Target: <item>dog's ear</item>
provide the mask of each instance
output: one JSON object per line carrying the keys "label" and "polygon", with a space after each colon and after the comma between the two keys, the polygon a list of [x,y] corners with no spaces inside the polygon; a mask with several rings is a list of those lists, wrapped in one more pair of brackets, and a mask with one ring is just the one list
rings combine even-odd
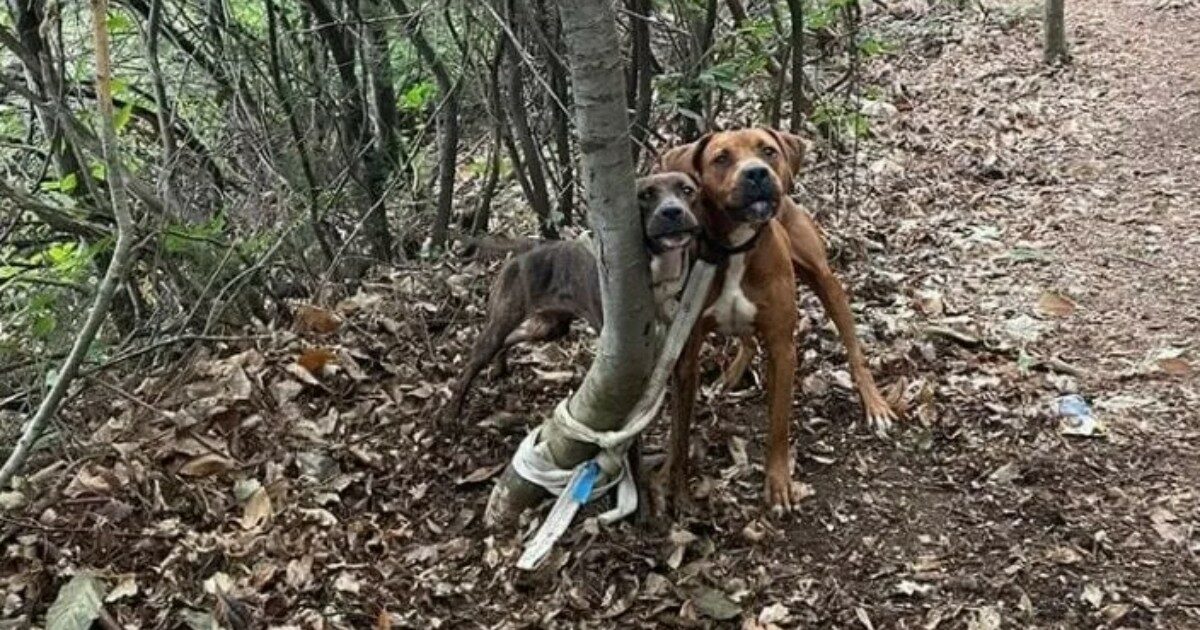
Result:
{"label": "dog's ear", "polygon": [[687,174],[696,180],[700,180],[700,157],[712,134],[707,134],[698,140],[691,143],[671,148],[660,154],[655,172],[681,172]]}
{"label": "dog's ear", "polygon": [[766,129],[780,145],[792,175],[794,176],[799,174],[805,158],[810,149],[810,143],[801,136],[788,132],[771,129]]}

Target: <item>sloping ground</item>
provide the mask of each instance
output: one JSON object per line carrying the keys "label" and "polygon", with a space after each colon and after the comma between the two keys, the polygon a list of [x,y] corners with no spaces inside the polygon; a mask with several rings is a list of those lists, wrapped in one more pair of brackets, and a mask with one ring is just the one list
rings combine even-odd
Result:
{"label": "sloping ground", "polygon": [[[917,628],[1200,627],[1200,540],[1197,364],[1200,290],[1200,12],[1141,4],[1079,0],[1069,8],[1075,63],[1050,71],[1039,64],[1037,9],[1023,6],[993,8],[986,17],[896,2],[903,16],[873,18],[901,53],[871,63],[872,79],[899,111],[877,105],[859,176],[839,183],[855,207],[838,211],[830,169],[816,168],[805,183],[855,295],[879,375],[909,406],[909,420],[887,441],[868,435],[845,381],[840,349],[811,296],[803,296],[814,330],[805,338],[796,430],[797,476],[813,490],[796,515],[772,520],[761,509],[763,401],[757,387],[709,397],[697,421],[695,511],[671,528],[577,526],[546,570],[527,576],[513,569],[519,536],[487,532],[479,524],[490,483],[527,428],[522,411],[548,408],[579,380],[588,361],[586,339],[515,353],[513,376],[477,387],[466,426],[449,429],[433,421],[452,368],[476,331],[491,265],[399,271],[336,309],[345,321],[332,333],[319,312],[297,314],[301,334],[278,330],[267,339],[205,349],[174,371],[123,388],[99,386],[68,418],[89,427],[38,461],[43,467],[1,515],[3,618],[39,622],[61,585],[76,571],[97,571],[109,590],[108,615],[129,627],[202,627],[214,615],[227,627],[631,627],[684,626]],[[1063,437],[1049,405],[1063,393],[1083,393],[1106,426],[1104,438]]]}

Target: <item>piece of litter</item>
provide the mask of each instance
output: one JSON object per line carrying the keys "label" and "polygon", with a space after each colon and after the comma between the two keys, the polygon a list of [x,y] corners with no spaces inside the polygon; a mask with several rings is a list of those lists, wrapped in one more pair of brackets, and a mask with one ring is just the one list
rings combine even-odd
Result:
{"label": "piece of litter", "polygon": [[1105,428],[1096,418],[1090,407],[1081,395],[1074,394],[1055,399],[1053,407],[1055,415],[1060,419],[1060,433],[1064,435],[1083,437],[1093,437],[1102,436],[1105,432]]}

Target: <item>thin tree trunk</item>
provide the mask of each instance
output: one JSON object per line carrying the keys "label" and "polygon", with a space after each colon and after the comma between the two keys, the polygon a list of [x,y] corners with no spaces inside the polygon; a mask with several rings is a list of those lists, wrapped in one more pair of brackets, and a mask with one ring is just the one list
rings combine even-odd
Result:
{"label": "thin tree trunk", "polygon": [[163,151],[162,162],[162,172],[157,178],[159,194],[167,206],[173,208],[177,206],[172,180],[176,162],[176,145],[168,97],[158,55],[158,47],[162,14],[162,0],[153,0],[144,34],[144,44],[156,106],[156,119]]}
{"label": "thin tree trunk", "polygon": [[1044,56],[1046,64],[1064,63],[1069,60],[1065,32],[1065,13],[1064,0],[1045,0],[1045,45]]}
{"label": "thin tree trunk", "polygon": [[489,63],[487,90],[485,102],[492,121],[492,133],[493,141],[487,178],[483,187],[479,204],[468,222],[462,226],[473,235],[487,230],[490,219],[491,206],[499,180],[501,161],[501,153],[504,149],[506,125],[499,87],[499,72],[505,53],[506,39],[502,36],[497,39],[495,52]]}
{"label": "thin tree trunk", "polygon": [[342,152],[349,161],[352,175],[362,188],[362,208],[365,233],[377,262],[389,263],[393,257],[391,233],[382,196],[384,181],[387,175],[387,164],[382,155],[383,147],[378,146],[367,128],[367,103],[363,87],[355,73],[355,50],[352,38],[346,34],[344,24],[324,0],[305,0],[314,17],[314,24],[331,54],[341,83],[344,111],[342,115]]}
{"label": "thin tree trunk", "polygon": [[404,0],[390,0],[393,8],[399,16],[404,29],[421,59],[431,69],[440,94],[445,100],[438,117],[438,197],[435,217],[430,236],[430,246],[435,249],[444,248],[453,207],[454,183],[457,166],[460,126],[459,120],[461,92],[459,82],[452,79],[446,66],[426,38],[416,15],[412,13]]}
{"label": "thin tree trunk", "polygon": [[803,32],[804,28],[803,5],[803,0],[787,0],[791,19],[791,31],[790,42],[792,58],[791,69],[791,112],[789,128],[792,133],[799,133],[802,129],[802,115],[807,113],[809,107],[804,92],[804,63]]}
{"label": "thin tree trunk", "polygon": [[309,150],[307,140],[302,130],[295,110],[293,93],[283,77],[278,30],[277,10],[273,0],[264,0],[264,9],[267,17],[268,55],[268,68],[272,84],[284,113],[305,181],[310,227],[325,258],[324,264],[330,264],[334,259],[334,245],[331,241],[330,232],[320,213],[318,185]]}
{"label": "thin tree trunk", "polygon": [[[649,287],[649,262],[642,241],[642,228],[634,194],[634,179],[621,57],[612,52],[620,49],[612,3],[589,0],[560,0],[559,4],[576,104],[576,123],[582,155],[581,175],[588,201],[589,218],[598,241],[602,302],[605,306],[605,320],[594,361],[581,386],[568,403],[570,412],[578,421],[598,431],[621,427],[650,374],[656,345],[653,333],[654,309]],[[522,479],[510,465],[493,491],[484,520],[491,526],[507,523],[544,496],[544,490]],[[541,436],[554,460],[561,468],[570,469],[597,452],[593,445],[567,440],[549,423]]]}
{"label": "thin tree trunk", "polygon": [[[550,82],[554,98],[550,104],[555,135],[555,148],[558,167],[562,174],[560,183],[557,209],[563,225],[573,225],[575,221],[575,174],[571,149],[569,113],[558,106],[570,107],[570,97],[567,85],[567,69],[555,49],[546,50],[551,74]],[[555,48],[562,49],[562,24],[543,2],[540,8],[547,13],[546,18],[552,32],[548,36]]]}
{"label": "thin tree trunk", "polygon": [[117,238],[109,264],[97,290],[96,298],[86,320],[58,374],[57,378],[34,415],[25,426],[21,436],[0,471],[0,488],[7,486],[12,477],[20,470],[48,421],[57,411],[101,325],[107,316],[114,295],[125,274],[130,255],[133,236],[133,222],[124,197],[124,173],[118,159],[111,90],[111,72],[106,21],[108,4],[106,0],[92,0],[92,15],[96,62],[96,92],[102,130],[100,137],[103,157],[107,167],[107,179],[111,208],[116,222]]}
{"label": "thin tree trunk", "polygon": [[[529,124],[524,92],[524,71],[520,52],[515,41],[507,47],[508,57],[508,116],[511,123],[513,140],[522,154],[521,162],[528,185],[526,191],[530,205],[538,218],[541,235],[545,238],[557,238],[557,230],[551,219],[551,210],[542,156]],[[519,28],[516,17],[514,4],[510,0],[506,16],[512,33],[517,34]]]}
{"label": "thin tree trunk", "polygon": [[[767,63],[769,72],[774,79],[784,70],[776,59],[768,54],[757,39],[751,37],[747,39],[747,46],[756,54],[763,57]],[[749,17],[744,6],[740,0],[726,0],[735,28],[739,29],[743,28]]]}
{"label": "thin tree trunk", "polygon": [[650,39],[649,19],[653,6],[652,0],[631,0],[629,5],[633,45],[631,65],[636,78],[634,89],[635,101],[634,106],[635,114],[631,129],[635,162],[645,146],[648,137],[652,102],[652,81],[654,72]]}
{"label": "thin tree trunk", "polygon": [[[717,19],[718,7],[718,0],[708,0],[706,4],[705,18],[702,24],[692,25],[693,31],[693,55],[690,61],[689,82],[694,82],[696,78],[704,69],[708,62],[709,52],[712,46]],[[708,94],[694,91],[694,95],[687,101],[686,106],[696,117],[689,116],[685,117],[682,133],[683,139],[688,141],[693,140],[700,135],[702,121],[697,119],[706,119],[707,101]]]}

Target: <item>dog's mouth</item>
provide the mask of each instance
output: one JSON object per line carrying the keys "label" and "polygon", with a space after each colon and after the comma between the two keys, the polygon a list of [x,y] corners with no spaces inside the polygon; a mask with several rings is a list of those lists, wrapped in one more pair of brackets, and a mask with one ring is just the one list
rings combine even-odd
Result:
{"label": "dog's mouth", "polygon": [[692,241],[694,237],[692,231],[678,231],[651,237],[655,244],[660,251],[669,251],[683,248],[689,245]]}
{"label": "dog's mouth", "polygon": [[770,219],[774,214],[777,204],[773,199],[761,199],[750,202],[743,209],[743,214],[746,219],[755,222],[764,222]]}

